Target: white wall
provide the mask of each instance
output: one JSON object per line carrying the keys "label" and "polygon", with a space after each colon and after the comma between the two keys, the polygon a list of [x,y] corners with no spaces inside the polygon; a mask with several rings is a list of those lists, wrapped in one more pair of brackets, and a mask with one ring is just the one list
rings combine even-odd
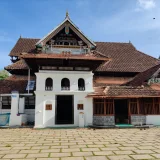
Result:
{"label": "white wall", "polygon": [[85,92],[92,92],[93,90],[93,73],[88,71],[84,72],[85,71],[41,71],[38,73],[36,73],[37,80],[36,81],[36,91],[45,91],[45,80],[48,78],[52,78],[53,80],[53,91],[56,92],[61,92],[61,80],[64,78],[68,78],[70,81],[70,92],[74,92],[78,91],[78,80],[79,78],[83,78],[85,81]]}
{"label": "white wall", "polygon": [[[43,94],[37,91],[36,94],[36,102],[35,119],[35,127],[52,127],[56,126],[56,127],[61,126],[63,125],[55,125],[55,118],[56,100],[56,95],[64,95],[64,93],[61,93],[61,94],[57,92],[57,93],[52,92],[41,95]],[[78,126],[79,124],[78,119],[79,121],[79,112],[84,112],[85,122],[85,126],[92,124],[93,109],[92,104],[92,98],[86,98],[87,94],[82,93],[78,93],[68,92],[70,93],[65,93],[65,95],[74,95],[74,124],[68,126]],[[84,110],[77,110],[77,104],[80,104],[78,103],[83,103],[84,107]],[[47,103],[50,104],[52,104],[52,110],[45,110],[45,106]]]}
{"label": "white wall", "polygon": [[[27,115],[27,121],[30,122],[34,122],[35,120],[35,109],[25,109],[24,113]],[[11,110],[9,109],[0,109],[0,113],[11,113]]]}
{"label": "white wall", "polygon": [[1,108],[0,113],[10,113],[11,111],[11,109],[2,109]]}
{"label": "white wall", "polygon": [[[85,126],[92,124],[93,109],[92,104],[92,98],[87,98],[85,97],[89,94],[87,93],[93,92],[93,74],[92,72],[70,71],[41,71],[38,73],[36,73],[37,79],[37,84],[35,93],[36,95],[36,99],[35,120],[35,127],[44,127],[75,126],[79,126],[79,112],[82,112],[82,110],[77,110],[77,104],[82,104],[83,102],[84,107],[84,111],[83,109],[85,120]],[[72,125],[56,125],[55,122],[55,115],[56,99],[56,95],[73,95],[74,99],[74,124]],[[64,78],[68,78],[70,81],[70,91],[61,91],[61,80]],[[53,79],[53,91],[45,91],[45,81],[48,77]],[[85,91],[78,91],[78,79],[82,77],[85,81]],[[45,110],[45,106],[47,103],[52,105],[52,110]]]}
{"label": "white wall", "polygon": [[160,125],[160,115],[147,115],[146,118],[146,124]]}

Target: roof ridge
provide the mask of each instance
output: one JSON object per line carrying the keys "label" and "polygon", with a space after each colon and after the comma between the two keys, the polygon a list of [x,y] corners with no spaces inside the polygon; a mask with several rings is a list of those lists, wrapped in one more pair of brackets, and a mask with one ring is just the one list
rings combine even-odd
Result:
{"label": "roof ridge", "polygon": [[118,44],[116,43],[125,44],[132,44],[128,42],[113,42],[101,41],[93,41],[96,43],[113,43]]}
{"label": "roof ridge", "polygon": [[[108,41],[93,41],[96,43],[114,43],[118,44],[116,43],[125,44],[132,44],[134,46],[131,42],[120,42],[116,41],[118,42]],[[26,37],[19,37],[18,41],[20,39],[28,39],[33,40],[31,39],[39,40],[42,38],[38,38]]]}
{"label": "roof ridge", "polygon": [[38,40],[41,38],[35,38],[25,37],[21,37],[17,40],[22,39],[30,39],[33,40],[31,39]]}

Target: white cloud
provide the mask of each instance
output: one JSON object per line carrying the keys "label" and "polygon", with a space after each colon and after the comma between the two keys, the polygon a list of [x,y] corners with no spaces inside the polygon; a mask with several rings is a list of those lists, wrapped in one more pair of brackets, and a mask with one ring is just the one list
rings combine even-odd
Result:
{"label": "white cloud", "polygon": [[[150,33],[149,31],[157,30],[159,33],[160,27],[160,11],[157,6],[157,8],[156,8],[150,12],[135,12],[130,8],[128,8],[111,16],[112,17],[105,16],[107,17],[100,17],[92,19],[92,23],[94,27],[95,28],[99,28],[99,32],[103,33],[104,34],[116,34],[120,33],[121,35],[122,31],[124,33],[129,32],[130,34],[135,33],[142,32],[146,32]],[[155,19],[152,18],[156,17],[155,18]]]}
{"label": "white cloud", "polygon": [[5,32],[0,32],[0,42],[13,42],[13,39],[9,37],[7,33]]}
{"label": "white cloud", "polygon": [[137,0],[137,6],[136,11],[146,10],[150,10],[156,7],[156,3],[155,0]]}

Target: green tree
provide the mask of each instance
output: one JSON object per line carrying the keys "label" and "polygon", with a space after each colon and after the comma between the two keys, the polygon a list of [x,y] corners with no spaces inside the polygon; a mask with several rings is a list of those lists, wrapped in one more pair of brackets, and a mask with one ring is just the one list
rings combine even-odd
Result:
{"label": "green tree", "polygon": [[4,70],[0,70],[0,80],[2,80],[8,77],[9,75],[9,73],[8,72]]}

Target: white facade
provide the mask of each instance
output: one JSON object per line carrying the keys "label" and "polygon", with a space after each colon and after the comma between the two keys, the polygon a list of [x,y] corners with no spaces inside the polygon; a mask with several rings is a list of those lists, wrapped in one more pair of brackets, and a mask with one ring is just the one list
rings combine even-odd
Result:
{"label": "white facade", "polygon": [[[92,98],[86,98],[87,94],[91,92],[93,92],[93,73],[91,72],[85,71],[87,72],[79,71],[39,71],[36,75],[37,78],[36,83],[37,84],[35,94],[36,94],[36,98],[35,119],[35,128],[52,127],[73,126],[79,126],[79,113],[82,112],[84,113],[84,125],[87,126],[91,124],[92,124],[93,113],[93,109]],[[56,98],[57,95],[71,95],[73,96],[74,116],[74,123],[70,125],[71,124],[65,125],[56,125],[55,122],[56,99]],[[68,78],[70,81],[70,90],[64,91],[66,90],[61,90],[61,80],[64,78]],[[51,91],[45,91],[45,82],[47,78],[52,78],[53,80],[53,90]],[[78,88],[78,80],[79,78],[83,78],[85,82],[85,90],[83,91],[79,91]],[[46,110],[45,108],[46,104],[52,104],[52,110]],[[77,107],[78,104],[83,104],[84,107],[83,110],[78,110]]]}

